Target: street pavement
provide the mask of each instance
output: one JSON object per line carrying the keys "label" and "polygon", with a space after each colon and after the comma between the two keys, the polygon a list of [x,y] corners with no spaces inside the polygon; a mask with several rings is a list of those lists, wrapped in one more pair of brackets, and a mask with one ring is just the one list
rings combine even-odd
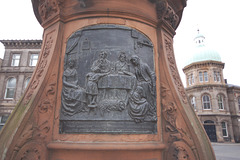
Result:
{"label": "street pavement", "polygon": [[212,146],[214,150],[216,156],[216,160],[240,160],[240,143],[212,143]]}

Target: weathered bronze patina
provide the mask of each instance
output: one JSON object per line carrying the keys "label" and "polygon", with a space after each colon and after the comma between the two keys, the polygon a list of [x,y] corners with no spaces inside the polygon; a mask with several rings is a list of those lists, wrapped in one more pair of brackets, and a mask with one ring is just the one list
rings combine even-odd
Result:
{"label": "weathered bronze patina", "polygon": [[144,35],[134,29],[118,25],[97,25],[82,29],[74,33],[68,40],[64,63],[63,83],[62,94],[62,103],[60,121],[60,133],[146,133],[157,133],[156,97],[156,77],[154,72],[153,51],[153,46],[151,41]]}

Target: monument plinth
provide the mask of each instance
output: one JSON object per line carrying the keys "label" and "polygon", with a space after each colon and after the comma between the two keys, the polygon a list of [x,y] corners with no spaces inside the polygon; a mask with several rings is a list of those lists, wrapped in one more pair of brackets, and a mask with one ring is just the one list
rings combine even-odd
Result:
{"label": "monument plinth", "polygon": [[98,159],[111,160],[172,160],[183,159],[200,160],[215,159],[210,143],[202,127],[189,103],[177,70],[173,49],[173,36],[180,21],[183,10],[186,5],[185,0],[97,0],[32,0],[34,12],[39,22],[44,28],[43,44],[38,64],[26,91],[1,133],[0,138],[1,143],[0,148],[1,159],[12,160],[18,159],[37,160],[74,160],[81,159],[94,160]]}

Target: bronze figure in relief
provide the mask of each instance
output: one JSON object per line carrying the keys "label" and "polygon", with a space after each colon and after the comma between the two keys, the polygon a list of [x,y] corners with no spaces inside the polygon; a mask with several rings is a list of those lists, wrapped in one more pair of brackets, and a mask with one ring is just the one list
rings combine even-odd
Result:
{"label": "bronze figure in relief", "polygon": [[[80,30],[73,34],[68,41],[65,58],[65,67],[63,75],[62,102],[62,106],[60,120],[60,133],[150,133],[156,133],[157,116],[156,115],[156,80],[154,71],[152,43],[148,38],[135,30],[126,27],[114,25],[96,25]],[[135,41],[143,42],[150,45],[143,45],[136,50]]]}

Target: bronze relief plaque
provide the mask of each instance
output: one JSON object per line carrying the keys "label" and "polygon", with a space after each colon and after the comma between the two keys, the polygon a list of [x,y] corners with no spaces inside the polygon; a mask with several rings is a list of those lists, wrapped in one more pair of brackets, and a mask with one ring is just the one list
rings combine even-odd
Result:
{"label": "bronze relief plaque", "polygon": [[67,44],[64,62],[63,85],[61,99],[60,128],[60,133],[74,133],[83,134],[87,133],[126,134],[153,134],[157,133],[156,97],[156,78],[154,68],[153,46],[151,41],[145,35],[134,29],[123,26],[115,25],[94,25],[77,31],[68,39]]}

